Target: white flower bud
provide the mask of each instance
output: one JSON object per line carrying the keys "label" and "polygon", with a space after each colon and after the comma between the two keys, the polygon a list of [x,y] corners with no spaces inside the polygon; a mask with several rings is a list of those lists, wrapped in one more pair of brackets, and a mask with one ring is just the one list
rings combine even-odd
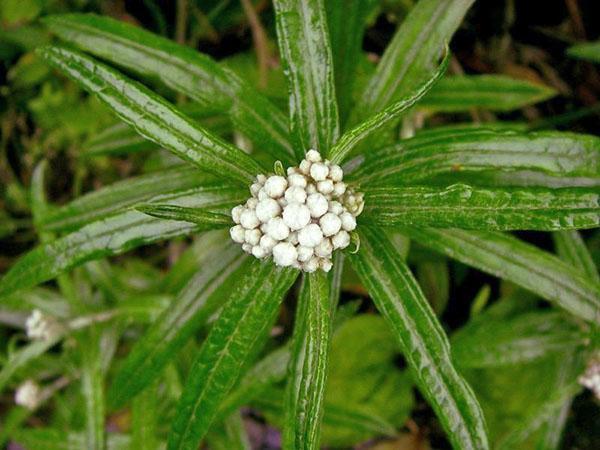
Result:
{"label": "white flower bud", "polygon": [[329,202],[328,212],[330,212],[338,216],[342,214],[344,211],[342,204],[337,201],[334,200]]}
{"label": "white flower bud", "polygon": [[281,266],[291,266],[297,259],[297,252],[295,246],[287,242],[283,242],[276,245],[273,249],[273,258],[276,265]]}
{"label": "white flower bud", "polygon": [[250,191],[252,195],[256,196],[262,187],[262,185],[258,183],[253,183],[250,187]]}
{"label": "white flower bud", "polygon": [[310,224],[298,232],[298,241],[301,246],[310,247],[314,247],[320,244],[323,238],[323,234],[321,228],[316,224]]}
{"label": "white flower bud", "polygon": [[54,317],[46,315],[36,308],[26,320],[25,325],[27,337],[32,340],[40,340],[48,342],[57,338],[61,333],[63,329],[61,325]]}
{"label": "white flower bud", "polygon": [[323,239],[315,248],[315,254],[320,257],[325,258],[326,258],[330,257],[333,251],[333,246],[330,240],[328,239]]}
{"label": "white flower bud", "polygon": [[314,163],[320,162],[322,160],[321,156],[318,151],[314,150],[315,149],[310,149],[306,154],[305,156],[306,160],[307,160]]}
{"label": "white flower bud", "polygon": [[297,257],[299,262],[305,262],[307,261],[313,256],[314,252],[313,248],[301,246],[300,245],[297,249],[298,255]]}
{"label": "white flower bud", "polygon": [[341,230],[331,239],[334,249],[343,249],[347,247],[350,243],[350,236],[348,232],[344,230]]}
{"label": "white flower bud", "polygon": [[283,176],[273,175],[266,180],[264,188],[266,193],[273,198],[277,198],[281,197],[284,193],[287,186],[287,181]]}
{"label": "white flower bud", "polygon": [[259,229],[254,229],[250,230],[246,230],[245,233],[245,242],[253,246],[258,245],[259,242],[262,235],[262,234]]}
{"label": "white flower bud", "polygon": [[249,243],[245,243],[243,244],[242,245],[242,250],[247,253],[251,253],[252,251],[252,245],[248,244]]}
{"label": "white flower bud", "polygon": [[294,186],[302,188],[306,188],[307,184],[307,181],[305,176],[301,174],[297,174],[288,175],[288,182],[290,186]]}
{"label": "white flower bud", "polygon": [[262,188],[258,193],[257,197],[259,201],[265,200],[270,198],[268,194],[266,192],[264,188]]}
{"label": "white flower bud", "polygon": [[336,182],[334,185],[333,194],[339,197],[341,197],[346,191],[346,187],[345,183],[341,182]]}
{"label": "white flower bud", "polygon": [[290,203],[305,203],[307,196],[307,194],[304,188],[297,186],[292,186],[287,189],[285,193],[285,199]]}
{"label": "white flower bud", "polygon": [[299,230],[305,227],[309,223],[311,218],[311,214],[309,208],[303,204],[295,203],[291,203],[284,208],[283,215],[283,220],[286,225],[292,230]]}
{"label": "white flower bud", "polygon": [[326,197],[319,193],[315,193],[308,196],[306,203],[307,207],[309,208],[311,217],[315,218],[319,218],[327,212],[329,205]]}
{"label": "white flower bud", "polygon": [[286,171],[286,172],[288,176],[288,183],[289,181],[289,176],[298,172],[298,169],[295,167],[288,167]]}
{"label": "white flower bud", "polygon": [[343,178],[343,172],[342,168],[338,165],[331,165],[329,168],[329,176],[333,182],[340,182]]}
{"label": "white flower bud", "polygon": [[244,209],[244,207],[240,205],[238,205],[231,210],[231,214],[233,221],[237,224],[241,223],[240,222],[240,217]]}
{"label": "white flower bud", "polygon": [[312,164],[310,161],[306,160],[302,160],[299,166],[300,172],[305,175],[309,175],[310,173],[310,169],[312,165]]}
{"label": "white flower bud", "polygon": [[255,211],[251,209],[245,209],[242,213],[240,217],[240,222],[242,226],[246,229],[252,229],[258,227],[260,222],[256,215]]}
{"label": "white flower bud", "polygon": [[269,197],[267,199],[259,201],[256,207],[255,213],[257,217],[260,221],[264,223],[269,221],[270,219],[279,215],[281,211],[281,207],[277,201]]}
{"label": "white flower bud", "polygon": [[296,231],[292,231],[294,232],[291,232],[286,241],[296,246],[298,243],[298,232]]}
{"label": "white flower bud", "polygon": [[316,186],[312,183],[309,183],[305,189],[308,195],[310,195],[318,192]]}
{"label": "white flower bud", "polygon": [[289,235],[290,231],[287,225],[286,225],[281,217],[277,217],[270,219],[267,225],[267,234],[274,240],[278,241],[286,239]]}
{"label": "white flower bud", "polygon": [[332,261],[330,259],[326,258],[321,258],[319,261],[319,265],[322,271],[323,270],[325,272],[329,272],[331,269],[333,265]]}
{"label": "white flower bud", "polygon": [[333,192],[334,188],[333,182],[330,180],[325,180],[323,181],[319,181],[317,184],[317,190],[322,193],[322,194],[327,195]]}
{"label": "white flower bud", "polygon": [[340,218],[336,214],[332,213],[327,213],[321,217],[319,221],[320,226],[324,236],[331,236],[336,234],[340,229],[342,224]]}
{"label": "white flower bud", "polygon": [[255,209],[258,203],[258,199],[252,197],[248,199],[246,203],[246,208],[251,209]]}
{"label": "white flower bud", "polygon": [[355,217],[351,214],[347,212],[344,212],[340,217],[342,224],[342,228],[347,231],[353,231],[356,227],[356,221]]}
{"label": "white flower bud", "polygon": [[36,409],[39,404],[41,400],[41,390],[38,384],[31,380],[26,380],[18,387],[15,393],[15,403],[20,406],[24,407],[32,411]]}
{"label": "white flower bud", "polygon": [[237,225],[235,226],[230,228],[230,235],[233,241],[237,243],[243,244],[245,241],[245,230],[241,225]]}
{"label": "white flower bud", "polygon": [[258,174],[256,178],[256,182],[258,182],[261,186],[265,183],[267,179],[266,175],[262,174]]}
{"label": "white flower bud", "polygon": [[322,181],[326,179],[329,173],[329,169],[325,164],[321,163],[313,163],[310,169],[310,174],[312,178],[316,181]]}
{"label": "white flower bud", "polygon": [[302,269],[304,272],[311,273],[316,271],[319,267],[319,258],[316,257],[312,257],[311,259],[306,262],[305,261],[302,265]]}
{"label": "white flower bud", "polygon": [[268,251],[266,249],[261,246],[257,246],[259,245],[252,247],[252,255],[256,257],[257,258],[261,259],[267,256],[268,255]]}
{"label": "white flower bud", "polygon": [[272,249],[277,243],[277,241],[270,236],[268,235],[263,235],[259,241],[259,245],[265,249],[266,251],[270,252]]}

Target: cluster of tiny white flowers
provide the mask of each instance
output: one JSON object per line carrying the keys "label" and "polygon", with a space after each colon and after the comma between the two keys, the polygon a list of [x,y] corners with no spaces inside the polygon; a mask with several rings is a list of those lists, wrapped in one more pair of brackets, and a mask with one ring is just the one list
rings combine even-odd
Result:
{"label": "cluster of tiny white flowers", "polygon": [[38,384],[33,381],[28,379],[21,384],[17,389],[15,393],[15,403],[20,406],[22,406],[30,410],[35,410],[37,407],[41,399],[41,390]]}
{"label": "cluster of tiny white flowers", "polygon": [[59,336],[62,331],[62,326],[54,317],[46,315],[36,308],[27,319],[25,323],[27,337],[32,340],[50,341]]}
{"label": "cluster of tiny white flowers", "polygon": [[579,383],[583,386],[591,390],[598,399],[600,399],[600,355],[596,355],[588,365],[586,370],[579,378]]}
{"label": "cluster of tiny white flowers", "polygon": [[322,159],[320,154],[315,150],[309,150],[298,167],[287,168],[287,177],[279,175],[258,175],[254,184],[250,188],[251,196],[244,205],[239,205],[232,209],[231,214],[236,225],[230,229],[231,238],[242,246],[243,250],[260,259],[272,256],[275,264],[279,266],[290,266],[308,272],[313,272],[320,268],[328,273],[332,266],[332,251],[345,248],[350,244],[351,238],[350,234],[356,227],[356,218],[362,211],[364,203],[362,194],[354,193],[343,181],[343,171],[339,166]]}

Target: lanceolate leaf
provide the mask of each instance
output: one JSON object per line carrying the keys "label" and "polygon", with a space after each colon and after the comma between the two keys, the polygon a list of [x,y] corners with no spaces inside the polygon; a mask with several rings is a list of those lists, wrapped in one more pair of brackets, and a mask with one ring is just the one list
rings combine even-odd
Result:
{"label": "lanceolate leaf", "polygon": [[557,94],[552,88],[541,85],[500,75],[479,75],[477,76],[453,76],[442,79],[423,99],[419,104],[419,107],[435,111],[454,112],[467,111],[472,108],[481,108],[493,111],[510,111],[534,103],[546,100]]}
{"label": "lanceolate leaf", "polygon": [[507,234],[492,232],[479,232],[454,229],[406,228],[406,233],[421,244],[478,269],[512,282],[553,302],[575,315],[589,321],[600,323],[600,284],[591,280],[570,264],[565,263],[553,255]]}
{"label": "lanceolate leaf", "polygon": [[285,404],[285,422],[283,434],[283,446],[287,449],[314,449],[319,448],[320,431],[323,412],[324,396],[328,365],[328,358],[331,329],[331,309],[329,303],[329,283],[326,275],[321,270],[306,276],[298,301],[293,338],[292,359],[290,365]]}
{"label": "lanceolate leaf", "polygon": [[81,340],[82,347],[85,346],[85,351],[82,352],[82,361],[81,386],[84,399],[86,428],[85,429],[85,448],[92,450],[103,450],[105,447],[106,436],[105,431],[105,408],[104,385],[104,377],[102,365],[103,354],[102,343],[102,335],[100,329],[96,327],[91,327],[87,332],[85,338]]}
{"label": "lanceolate leaf", "polygon": [[434,73],[422,84],[412,92],[359,124],[342,135],[340,139],[333,148],[329,152],[330,159],[334,162],[340,163],[362,142],[372,135],[397,119],[407,110],[422,98],[436,83],[443,75],[447,68],[449,60],[449,53],[446,53],[444,60]]}
{"label": "lanceolate leaf", "polygon": [[144,86],[127,78],[116,71],[86,55],[61,47],[45,47],[39,53],[44,59],[95,95],[123,120],[131,125],[143,136],[162,146],[181,158],[192,163],[201,169],[214,174],[223,179],[230,179],[247,185],[262,169],[256,162],[241,150],[233,146],[200,126],[177,110],[165,100],[154,94]]}
{"label": "lanceolate leaf", "polygon": [[490,189],[478,188],[462,184],[456,184],[445,188],[429,187],[393,187],[371,188],[366,190],[363,220],[383,226],[397,226],[406,225],[451,228],[494,230],[553,230],[597,227],[600,223],[600,196],[598,189],[588,188],[554,189],[540,188],[518,189]]}
{"label": "lanceolate leaf", "polygon": [[567,52],[568,55],[573,57],[590,61],[597,63],[600,63],[600,41],[596,41],[594,42],[584,43],[578,44],[569,48]]}
{"label": "lanceolate leaf", "polygon": [[593,259],[586,245],[579,232],[572,230],[570,231],[563,231],[554,233],[553,236],[557,252],[561,259],[571,265],[580,270],[592,280],[597,283],[600,283],[600,276]]}
{"label": "lanceolate leaf", "polygon": [[298,272],[294,269],[281,269],[263,261],[253,260],[243,278],[238,279],[237,288],[231,291],[230,299],[224,307],[203,344],[189,374],[187,383],[178,406],[168,443],[168,449],[196,449],[204,436],[217,413],[221,401],[233,387],[254,348],[262,339],[278,310],[284,295],[297,277]]}
{"label": "lanceolate leaf", "polygon": [[[451,129],[426,132],[392,146],[366,153],[365,159],[351,177],[362,184],[384,183],[411,184],[440,176],[455,180],[467,180],[483,172],[494,171],[511,175],[517,171],[527,171],[531,173],[570,178],[569,184],[574,186],[587,185],[600,186],[600,137],[560,132],[527,133],[486,129],[478,130]],[[535,177],[531,177],[530,185],[536,185]]]}
{"label": "lanceolate leaf", "polygon": [[189,97],[210,109],[229,111],[232,119],[236,127],[274,157],[285,162],[292,162],[292,152],[288,137],[287,121],[284,114],[255,90],[229,70],[221,66],[211,59],[188,47],[182,46],[131,25],[108,18],[93,15],[70,14],[47,17],[44,22],[51,30],[68,43],[74,44],[86,51],[143,76],[158,79],[168,87]]}
{"label": "lanceolate leaf", "polygon": [[327,19],[322,0],[274,0],[279,48],[290,91],[290,106],[291,131],[296,141],[296,157],[302,157],[307,150],[313,148],[325,154],[338,138],[339,131],[338,114],[333,71],[333,61],[328,34]]}
{"label": "lanceolate leaf", "polygon": [[204,208],[194,208],[184,207],[166,204],[150,204],[137,205],[136,209],[150,216],[168,220],[184,221],[196,224],[202,226],[211,226],[215,228],[231,225],[231,216],[224,214],[216,213]]}
{"label": "lanceolate leaf", "polygon": [[[91,223],[76,231],[47,244],[39,246],[22,257],[0,281],[0,298],[14,291],[31,287],[51,279],[75,266],[91,260],[122,253],[138,246],[199,231],[203,228],[186,222],[166,221],[157,219],[136,211],[128,211]],[[224,207],[231,207],[243,201],[246,194],[236,188],[209,185],[178,194],[161,198],[161,200],[177,205],[191,207],[208,207],[216,209]]]}
{"label": "lanceolate leaf", "polygon": [[[85,435],[82,433],[70,433],[64,432],[56,428],[23,428],[14,433],[14,440],[28,449],[45,450],[80,450],[86,447]],[[108,436],[106,450],[130,450],[130,440],[128,436],[122,434],[110,433]]]}
{"label": "lanceolate leaf", "polygon": [[201,237],[204,253],[198,262],[199,270],[181,290],[168,308],[162,313],[148,330],[136,343],[116,375],[109,393],[109,401],[112,407],[120,407],[147,386],[161,374],[161,370],[177,353],[193,333],[197,331],[222,304],[228,290],[233,288],[243,273],[248,270],[247,258],[232,241],[226,238],[222,232],[214,232]]}
{"label": "lanceolate leaf", "polygon": [[461,449],[488,449],[484,418],[478,403],[466,381],[458,373],[452,363],[449,344],[446,336],[412,274],[393,244],[381,229],[362,226],[360,231],[361,245],[359,252],[349,258],[373,299],[377,307],[392,329],[413,372],[416,381],[421,391],[435,410],[454,448]]}
{"label": "lanceolate leaf", "polygon": [[407,95],[417,87],[428,74],[433,72],[445,46],[450,40],[474,0],[420,0],[413,8],[396,32],[377,67],[376,71],[363,93],[353,112],[353,123],[380,111],[397,99]]}
{"label": "lanceolate leaf", "polygon": [[44,230],[55,231],[67,231],[76,229],[88,223],[99,220],[138,204],[154,198],[158,201],[165,196],[170,196],[213,181],[214,177],[186,165],[163,170],[159,172],[139,176],[112,184],[82,196],[63,206],[50,211],[43,216],[41,224]]}

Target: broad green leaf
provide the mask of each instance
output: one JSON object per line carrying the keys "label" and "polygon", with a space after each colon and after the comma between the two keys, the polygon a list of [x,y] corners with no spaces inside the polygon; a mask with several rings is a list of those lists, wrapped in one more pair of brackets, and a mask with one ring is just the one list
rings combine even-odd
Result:
{"label": "broad green leaf", "polygon": [[562,132],[525,133],[514,131],[502,131],[490,129],[477,129],[470,131],[461,127],[421,133],[414,138],[402,141],[393,146],[372,151],[364,155],[364,160],[351,175],[352,179],[362,184],[412,184],[441,176],[453,181],[478,181],[479,174],[489,172],[507,177],[507,186],[515,175],[523,174],[530,185],[545,185],[536,181],[537,175],[548,175],[557,179],[565,178],[569,186],[600,186],[600,137]]}
{"label": "broad green leaf", "polygon": [[341,123],[343,124],[350,111],[352,96],[356,74],[356,63],[362,56],[363,35],[367,24],[367,19],[377,2],[373,0],[355,0],[350,2],[334,1],[325,1],[324,3],[327,15],[327,19],[332,51],[335,82],[335,88]]}
{"label": "broad green leaf", "polygon": [[412,9],[394,35],[366,88],[354,109],[352,123],[356,123],[373,114],[383,110],[394,101],[405,96],[412,91],[434,70],[445,47],[458,27],[474,0],[420,0]]}
{"label": "broad green leaf", "polygon": [[493,367],[528,362],[545,356],[551,353],[572,351],[579,346],[583,346],[586,335],[576,323],[571,320],[564,313],[556,311],[535,311],[521,314],[514,317],[500,320],[489,314],[484,313],[459,330],[452,338],[452,351],[455,362],[462,367]]}
{"label": "broad green leaf", "polygon": [[306,276],[300,293],[296,310],[291,359],[285,401],[285,423],[283,433],[283,446],[288,449],[315,449],[320,447],[320,435],[328,365],[331,328],[331,313],[328,279],[324,272],[318,271]]}
{"label": "broad green leaf", "polygon": [[407,225],[414,226],[492,230],[552,230],[586,228],[592,228],[600,225],[600,196],[598,189],[590,188],[572,188],[550,189],[545,188],[511,189],[493,189],[478,188],[463,184],[455,184],[447,187],[392,187],[370,188],[365,192],[365,209],[361,219],[366,222],[388,227]]}
{"label": "broad green leaf", "polygon": [[454,448],[467,449],[488,449],[485,421],[479,405],[469,386],[453,366],[448,339],[412,274],[393,244],[381,229],[362,226],[360,231],[361,245],[359,252],[349,258],[351,262],[374,301],[376,306],[390,326],[411,369],[415,380],[421,391],[435,411]]}
{"label": "broad green leaf", "polygon": [[375,133],[395,121],[406,111],[421,99],[440,79],[444,74],[447,68],[450,57],[448,50],[446,48],[446,54],[443,61],[440,65],[425,82],[420,85],[413,91],[393,103],[381,111],[376,113],[343,134],[337,143],[331,149],[329,153],[330,159],[334,162],[340,163],[359,145]]}
{"label": "broad green leaf", "polygon": [[288,80],[290,116],[290,130],[295,140],[295,148],[296,156],[301,158],[308,149],[316,149],[326,155],[339,136],[339,122],[333,71],[333,59],[331,51],[325,10],[323,0],[274,0],[273,4],[275,9],[278,41],[282,63]]}
{"label": "broad green leaf", "polygon": [[[166,221],[153,218],[136,211],[127,211],[89,224],[74,232],[47,244],[41,245],[20,258],[0,281],[0,298],[14,291],[28,288],[51,279],[75,266],[91,260],[122,253],[138,246],[199,231],[203,227],[184,222]],[[208,185],[178,194],[163,197],[160,201],[168,201],[173,204],[182,206],[216,208],[231,207],[243,201],[245,195],[238,188],[221,187]]]}
{"label": "broad green leaf", "polygon": [[[81,433],[77,433],[65,432],[55,428],[22,428],[14,433],[14,440],[28,449],[43,450],[80,450],[86,448],[85,436]],[[130,450],[129,446],[130,440],[129,436],[113,433],[109,433],[107,441],[106,450]]]}
{"label": "broad green leaf", "polygon": [[571,47],[567,50],[567,54],[572,57],[586,60],[591,61],[596,63],[600,63],[600,41],[591,42],[578,44]]}
{"label": "broad green leaf", "polygon": [[201,169],[214,174],[223,179],[230,179],[247,185],[262,169],[254,160],[241,150],[235,147],[198,125],[167,102],[139,83],[131,80],[109,67],[84,54],[60,47],[46,47],[38,51],[40,55],[56,68],[60,70],[98,98],[124,121],[132,126],[144,137],[169,150],[177,156],[195,165]]}
{"label": "broad green leaf", "polygon": [[148,387],[137,396],[132,402],[131,437],[130,450],[158,450],[159,446],[157,435],[157,431],[160,414],[158,390],[159,383],[155,382]]}
{"label": "broad green leaf", "polygon": [[418,107],[434,111],[453,112],[459,112],[468,111],[472,108],[481,108],[493,111],[508,111],[546,100],[556,95],[556,91],[549,87],[500,75],[466,75],[462,76],[451,76],[440,80],[422,100]]}
{"label": "broad green leaf", "polygon": [[573,230],[569,231],[562,231],[553,233],[553,237],[557,253],[562,260],[580,270],[592,280],[597,283],[600,283],[600,276],[592,257],[586,245],[579,232]]}
{"label": "broad green leaf", "polygon": [[412,238],[423,245],[485,272],[514,283],[552,302],[573,314],[588,321],[600,323],[600,284],[591,280],[573,265],[565,263],[553,255],[507,234],[492,232],[467,231],[456,229],[408,228],[403,230]]}
{"label": "broad green leaf", "polygon": [[203,250],[202,257],[197,260],[198,269],[196,273],[178,293],[173,302],[163,312],[141,338],[136,342],[128,356],[117,372],[109,393],[109,405],[119,408],[158,377],[165,366],[177,353],[191,336],[197,331],[222,304],[227,291],[232,289],[241,275],[248,271],[250,263],[237,246],[221,232],[213,232],[202,236]]}
{"label": "broad green leaf", "polygon": [[188,222],[203,226],[211,226],[215,228],[224,227],[231,225],[231,216],[224,214],[216,213],[203,208],[194,208],[184,207],[166,204],[154,204],[150,203],[137,206],[136,210],[140,211],[150,216],[166,220],[171,220]]}
{"label": "broad green leaf", "polygon": [[157,79],[170,88],[187,96],[212,110],[228,110],[235,126],[269,154],[285,163],[293,163],[292,150],[288,136],[287,121],[285,115],[259,93],[229,70],[221,66],[208,57],[188,47],[182,46],[131,25],[108,18],[94,15],[68,14],[51,16],[44,19],[44,23],[63,40],[112,63],[146,77]]}
{"label": "broad green leaf", "polygon": [[199,171],[195,167],[180,166],[153,173],[147,174],[117,182],[86,194],[72,201],[65,205],[47,212],[39,223],[46,231],[68,231],[76,229],[88,223],[96,221],[133,206],[150,200],[156,197],[157,199],[194,188],[199,185],[214,181],[214,177]]}
{"label": "broad green leaf", "polygon": [[277,268],[271,263],[254,259],[231,293],[230,299],[224,306],[202,346],[189,374],[172,427],[167,446],[168,450],[181,449],[196,449],[217,414],[220,403],[234,386],[257,343],[262,342],[268,327],[277,313],[283,297],[298,275],[297,270]]}

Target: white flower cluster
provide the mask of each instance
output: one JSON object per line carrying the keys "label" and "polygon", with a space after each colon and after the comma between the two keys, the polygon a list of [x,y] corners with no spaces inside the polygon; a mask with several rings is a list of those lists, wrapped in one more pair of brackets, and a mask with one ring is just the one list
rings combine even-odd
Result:
{"label": "white flower cluster", "polygon": [[579,378],[579,383],[583,386],[589,389],[593,392],[597,399],[600,399],[600,355],[596,355],[588,365],[586,370]]}
{"label": "white flower cluster", "polygon": [[41,399],[41,390],[37,383],[29,379],[21,384],[17,389],[15,393],[15,403],[20,406],[22,406],[30,410],[35,410],[37,407]]}
{"label": "white flower cluster", "polygon": [[235,206],[232,211],[232,217],[236,225],[230,229],[231,238],[242,246],[245,251],[260,259],[272,256],[276,266],[291,266],[306,272],[313,272],[320,268],[327,272],[332,268],[332,251],[347,247],[351,240],[350,232],[356,228],[356,218],[362,211],[364,203],[362,194],[354,193],[343,181],[343,170],[337,165],[332,164],[327,160],[323,161],[320,154],[315,150],[309,150],[298,167],[287,168],[287,177],[279,175],[258,175],[256,181],[250,188],[251,196],[244,205]]}
{"label": "white flower cluster", "polygon": [[60,323],[54,318],[43,313],[36,308],[27,319],[25,323],[27,337],[32,340],[36,340],[51,341],[60,335],[63,329]]}

